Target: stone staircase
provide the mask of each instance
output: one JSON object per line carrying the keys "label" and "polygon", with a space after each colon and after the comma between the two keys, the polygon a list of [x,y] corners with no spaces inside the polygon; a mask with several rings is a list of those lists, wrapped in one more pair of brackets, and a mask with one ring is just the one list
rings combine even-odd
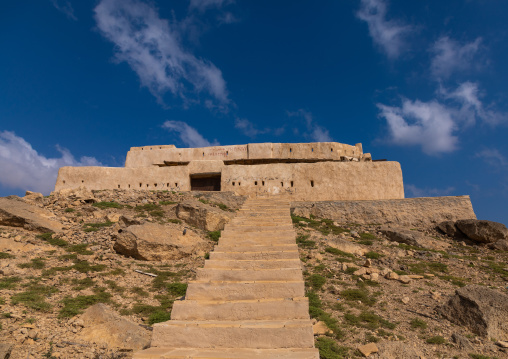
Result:
{"label": "stone staircase", "polygon": [[219,242],[202,269],[198,270],[196,280],[189,283],[185,299],[174,303],[170,321],[154,324],[151,348],[134,354],[134,359],[207,358],[319,359],[319,352],[314,347],[313,329],[308,312],[308,300],[304,295],[304,282],[288,202],[272,199],[248,199],[237,215],[226,227]]}

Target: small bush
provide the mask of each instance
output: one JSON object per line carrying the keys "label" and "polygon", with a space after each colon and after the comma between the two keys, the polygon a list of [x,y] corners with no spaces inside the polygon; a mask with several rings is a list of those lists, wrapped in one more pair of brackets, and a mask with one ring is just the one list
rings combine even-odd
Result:
{"label": "small bush", "polygon": [[164,217],[165,213],[163,210],[154,210],[149,212],[152,217],[156,217],[160,218]]}
{"label": "small bush", "polygon": [[18,267],[23,268],[41,269],[45,267],[45,260],[42,258],[33,258],[35,259],[31,259],[31,261],[27,263],[18,264]]}
{"label": "small bush", "polygon": [[139,287],[132,287],[130,290],[130,292],[138,296],[143,297],[149,297],[149,293],[144,290],[143,288]]}
{"label": "small bush", "polygon": [[377,238],[377,237],[370,233],[365,233],[365,232],[363,233],[359,233],[361,239],[368,240],[378,239]]}
{"label": "small bush", "polygon": [[371,259],[378,259],[383,256],[382,255],[376,252],[371,251],[366,253],[365,252],[365,257]]}
{"label": "small bush", "polygon": [[169,321],[171,318],[171,312],[161,311],[163,310],[159,311],[156,311],[150,314],[148,320],[148,324],[151,325],[162,322]]}
{"label": "small bush", "polygon": [[362,240],[358,241],[359,244],[366,245],[370,246],[373,245],[373,241],[371,240],[370,240],[364,239],[366,240]]}
{"label": "small bush", "polygon": [[103,290],[103,288],[98,288],[95,295],[79,295],[73,298],[71,297],[67,297],[62,300],[63,308],[60,310],[59,315],[60,318],[68,318],[82,313],[84,309],[88,308],[88,307],[98,303],[106,303],[110,302],[111,295]]}
{"label": "small bush", "polygon": [[0,278],[0,289],[15,289],[18,283],[19,283],[23,280],[19,277],[3,277],[5,278]]}
{"label": "small bush", "polygon": [[425,329],[427,328],[427,324],[425,321],[418,318],[415,318],[410,321],[411,328],[415,329],[419,328],[421,329]]}
{"label": "small bush", "polygon": [[87,249],[88,244],[84,243],[80,244],[78,244],[70,246],[65,250],[68,252],[79,254],[82,255],[91,255],[94,253],[93,252]]}
{"label": "small bush", "polygon": [[325,337],[318,337],[315,344],[319,352],[320,359],[342,359],[349,354],[349,348],[345,347],[341,347],[337,345],[337,344],[333,339]]}
{"label": "small bush", "polygon": [[27,307],[38,311],[49,312],[51,309],[51,305],[45,301],[45,298],[55,293],[59,290],[52,286],[46,286],[35,284],[30,284],[24,292],[17,293],[11,297],[11,303],[14,305],[21,303]]}
{"label": "small bush", "polygon": [[0,259],[8,259],[15,258],[15,256],[9,253],[4,252],[0,252]]}
{"label": "small bush", "polygon": [[221,236],[221,231],[219,230],[215,231],[209,231],[207,235],[209,239],[215,242],[218,242]]}
{"label": "small bush", "polygon": [[368,290],[360,289],[347,289],[340,292],[341,297],[342,297],[347,301],[354,302],[358,302],[358,301],[368,306],[372,306],[376,303],[376,299],[372,296],[370,296]]}
{"label": "small bush", "polygon": [[70,213],[75,211],[75,209],[73,208],[67,208],[63,211],[66,213]]}
{"label": "small bush", "polygon": [[296,242],[299,247],[306,248],[315,248],[316,243],[317,242],[313,241],[307,239],[311,236],[309,235],[300,235],[296,237]]}
{"label": "small bush", "polygon": [[175,283],[171,283],[166,286],[168,293],[175,296],[183,296],[186,294],[187,286],[188,286],[187,283],[181,283],[177,282]]}
{"label": "small bush", "polygon": [[176,204],[179,202],[169,201],[159,201],[159,204],[162,205],[171,205]]}
{"label": "small bush", "polygon": [[436,344],[440,345],[441,344],[445,344],[447,342],[446,339],[441,336],[435,336],[427,339],[426,342],[430,344]]}
{"label": "small bush", "polygon": [[318,274],[312,274],[308,279],[308,285],[312,287],[315,290],[320,290],[326,282],[326,278]]}
{"label": "small bush", "polygon": [[102,228],[107,227],[108,227],[114,224],[114,222],[106,221],[107,222],[95,223],[88,223],[84,224],[83,229],[86,232],[92,232],[97,231]]}
{"label": "small bush", "polygon": [[124,206],[116,202],[96,202],[98,203],[93,203],[92,206],[102,209],[111,208],[116,208],[120,209]]}
{"label": "small bush", "polygon": [[160,210],[162,209],[159,205],[151,203],[146,204],[137,206],[136,205],[135,210],[139,212],[146,211],[151,211]]}
{"label": "small bush", "polygon": [[182,222],[181,220],[177,219],[168,219],[167,222],[170,223],[181,224]]}
{"label": "small bush", "polygon": [[54,238],[52,237],[53,233],[49,232],[35,236],[38,238],[46,241],[50,244],[55,246],[64,247],[68,245],[68,242],[62,239],[58,238]]}
{"label": "small bush", "polygon": [[351,258],[355,259],[355,255],[340,250],[336,248],[330,247],[326,247],[325,250],[325,252],[330,253],[334,255]]}

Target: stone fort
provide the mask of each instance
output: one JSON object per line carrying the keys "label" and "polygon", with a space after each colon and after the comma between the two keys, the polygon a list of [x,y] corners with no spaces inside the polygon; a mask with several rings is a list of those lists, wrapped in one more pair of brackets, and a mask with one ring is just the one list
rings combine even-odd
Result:
{"label": "stone fort", "polygon": [[373,161],[370,154],[363,152],[361,144],[350,145],[333,142],[313,143],[262,143],[228,146],[217,146],[198,148],[178,148],[172,145],[133,147],[128,151],[124,167],[62,167],[59,171],[55,190],[83,187],[93,190],[114,189],[188,191],[230,191],[253,198],[276,196],[294,201],[375,200],[404,198],[402,171],[399,163],[390,161]]}

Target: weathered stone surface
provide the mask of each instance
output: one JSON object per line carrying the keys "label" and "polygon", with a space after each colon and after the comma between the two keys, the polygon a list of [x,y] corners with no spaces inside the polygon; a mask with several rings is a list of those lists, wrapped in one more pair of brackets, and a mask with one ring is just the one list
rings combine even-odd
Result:
{"label": "weathered stone surface", "polygon": [[23,200],[30,202],[41,203],[44,197],[41,193],[29,191],[26,191],[25,195],[23,198]]}
{"label": "weathered stone surface", "polygon": [[466,219],[461,220],[457,220],[455,224],[461,232],[463,232],[466,236],[472,240],[483,243],[492,243],[508,238],[508,230],[505,225],[500,223],[491,221],[484,220]]}
{"label": "weathered stone surface", "polygon": [[444,317],[456,324],[463,325],[469,328],[475,334],[500,340],[508,340],[508,295],[501,293],[497,291],[483,286],[474,285],[470,285],[456,290],[456,294],[443,306],[439,310]]}
{"label": "weathered stone surface", "polygon": [[505,240],[500,240],[489,245],[490,248],[493,249],[497,250],[508,251],[508,240],[504,239]]}
{"label": "weathered stone surface", "polygon": [[194,231],[187,228],[184,235],[182,227],[175,225],[163,225],[151,223],[146,223],[142,225],[134,225],[120,231],[116,237],[114,248],[118,253],[138,259],[145,260],[167,260],[178,259],[189,256],[201,250],[206,246],[206,242],[199,237]]}
{"label": "weathered stone surface", "polygon": [[440,242],[423,234],[423,233],[416,231],[409,230],[404,228],[383,228],[379,231],[384,234],[390,241],[394,241],[399,243],[403,243],[409,245],[423,248],[438,249],[442,249],[446,248],[450,245],[444,242]]}
{"label": "weathered stone surface", "polygon": [[454,221],[445,221],[440,223],[439,223],[437,227],[441,231],[451,237],[455,237],[462,234],[457,228]]}
{"label": "weathered stone surface", "polygon": [[368,252],[368,250],[361,246],[352,242],[337,238],[334,239],[327,242],[327,244],[331,247],[338,249],[344,252],[345,252],[362,256],[366,253]]}
{"label": "weathered stone surface", "polygon": [[225,224],[229,222],[234,215],[230,212],[227,212],[204,205],[198,202],[191,201],[187,201],[179,204],[176,209],[176,216],[180,219],[199,228],[210,231],[223,230]]}
{"label": "weathered stone surface", "polygon": [[378,348],[375,343],[369,343],[358,347],[358,350],[366,357],[367,357],[372,354],[378,352]]}
{"label": "weathered stone surface", "polygon": [[122,226],[140,225],[142,222],[139,220],[130,216],[125,215],[121,215],[118,220],[118,223]]}
{"label": "weathered stone surface", "polygon": [[22,227],[28,230],[43,232],[58,232],[62,230],[62,224],[53,219],[54,215],[50,212],[46,210],[24,202],[18,199],[17,198],[0,198],[0,225],[18,227]]}
{"label": "weathered stone surface", "polygon": [[0,343],[0,359],[9,359],[14,345],[10,343]]}
{"label": "weathered stone surface", "polygon": [[92,191],[88,189],[84,186],[80,186],[76,188],[66,188],[54,191],[50,194],[53,196],[60,199],[65,199],[69,201],[78,200],[90,203],[96,202],[95,197]]}
{"label": "weathered stone surface", "polygon": [[313,331],[315,336],[318,335],[325,335],[331,332],[331,331],[324,322],[318,321],[313,326]]}
{"label": "weathered stone surface", "polygon": [[416,348],[416,344],[405,341],[406,342],[400,342],[386,341],[378,344],[379,352],[379,359],[424,359],[426,358],[420,350]]}
{"label": "weathered stone surface", "polygon": [[385,200],[343,201],[299,202],[292,202],[291,209],[294,214],[308,218],[311,214],[319,218],[327,218],[343,223],[354,223],[367,224],[371,223],[390,224],[401,226],[434,226],[446,220],[453,221],[465,218],[476,218],[469,196],[451,197],[414,198]]}
{"label": "weathered stone surface", "polygon": [[473,349],[473,345],[471,343],[466,337],[458,333],[453,333],[451,337],[452,341],[456,344],[457,344],[458,348],[462,350],[471,350]]}
{"label": "weathered stone surface", "polygon": [[92,306],[87,309],[81,317],[85,328],[81,331],[80,335],[84,340],[104,345],[110,348],[119,348],[135,350],[140,350],[149,346],[151,333],[137,324],[122,317],[115,312],[106,305],[100,303]]}

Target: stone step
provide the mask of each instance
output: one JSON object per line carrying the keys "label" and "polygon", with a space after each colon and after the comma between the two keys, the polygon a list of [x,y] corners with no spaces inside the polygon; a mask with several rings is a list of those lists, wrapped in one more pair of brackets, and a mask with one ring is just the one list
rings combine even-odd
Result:
{"label": "stone step", "polygon": [[229,224],[225,226],[225,231],[231,231],[233,230],[239,232],[252,232],[257,233],[267,231],[288,232],[293,232],[294,234],[294,229],[292,225],[267,225],[269,224],[261,225],[233,225]]}
{"label": "stone step", "polygon": [[224,348],[218,349],[193,349],[187,348],[183,349],[161,348],[150,348],[134,354],[133,359],[319,359],[319,353],[317,349],[247,349],[243,348],[235,349]]}
{"label": "stone step", "polygon": [[229,269],[207,268],[198,268],[196,271],[196,280],[201,281],[302,281],[303,277],[301,268],[256,269]]}
{"label": "stone step", "polygon": [[240,240],[236,243],[229,245],[222,244],[219,240],[219,244],[215,246],[214,252],[211,252],[210,254],[218,252],[262,252],[285,251],[298,251],[298,247],[296,242],[289,244],[283,244],[261,245],[243,245]]}
{"label": "stone step", "polygon": [[292,251],[263,251],[241,252],[222,252],[216,251],[214,252],[210,252],[210,259],[217,260],[222,260],[224,259],[229,260],[242,259],[246,260],[253,259],[262,259],[266,260],[271,259],[300,259],[300,256],[297,250]]}
{"label": "stone step", "polygon": [[[292,268],[301,270],[302,266],[297,253],[285,252],[273,252],[277,254],[284,253],[294,254],[288,259],[272,258],[261,258],[257,257],[251,259],[231,258],[216,259],[214,255],[213,259],[211,254],[211,259],[206,261],[204,267],[206,269],[214,268],[215,269],[251,269],[249,270],[258,269],[284,269]],[[257,252],[249,252],[255,254]],[[267,253],[266,251],[261,253]]]}
{"label": "stone step", "polygon": [[314,338],[311,320],[261,321],[185,321],[171,320],[163,323],[158,323],[153,326],[153,335],[151,345],[155,347],[196,348],[242,348],[265,349],[290,348],[314,348]]}
{"label": "stone step", "polygon": [[282,238],[244,238],[244,239],[237,237],[228,237],[222,238],[221,236],[220,243],[223,245],[236,245],[253,246],[258,245],[265,246],[287,244],[295,244],[296,242],[294,237]]}
{"label": "stone step", "polygon": [[186,299],[193,300],[247,300],[265,298],[263,299],[276,298],[286,298],[303,297],[305,293],[303,281],[253,281],[249,282],[245,281],[216,281],[193,281],[189,283],[186,295]]}
{"label": "stone step", "polygon": [[301,319],[309,319],[308,306],[308,298],[304,297],[296,298],[285,298],[231,301],[211,301],[203,300],[197,301],[193,300],[175,301],[172,309],[171,316],[171,320],[278,320]]}

